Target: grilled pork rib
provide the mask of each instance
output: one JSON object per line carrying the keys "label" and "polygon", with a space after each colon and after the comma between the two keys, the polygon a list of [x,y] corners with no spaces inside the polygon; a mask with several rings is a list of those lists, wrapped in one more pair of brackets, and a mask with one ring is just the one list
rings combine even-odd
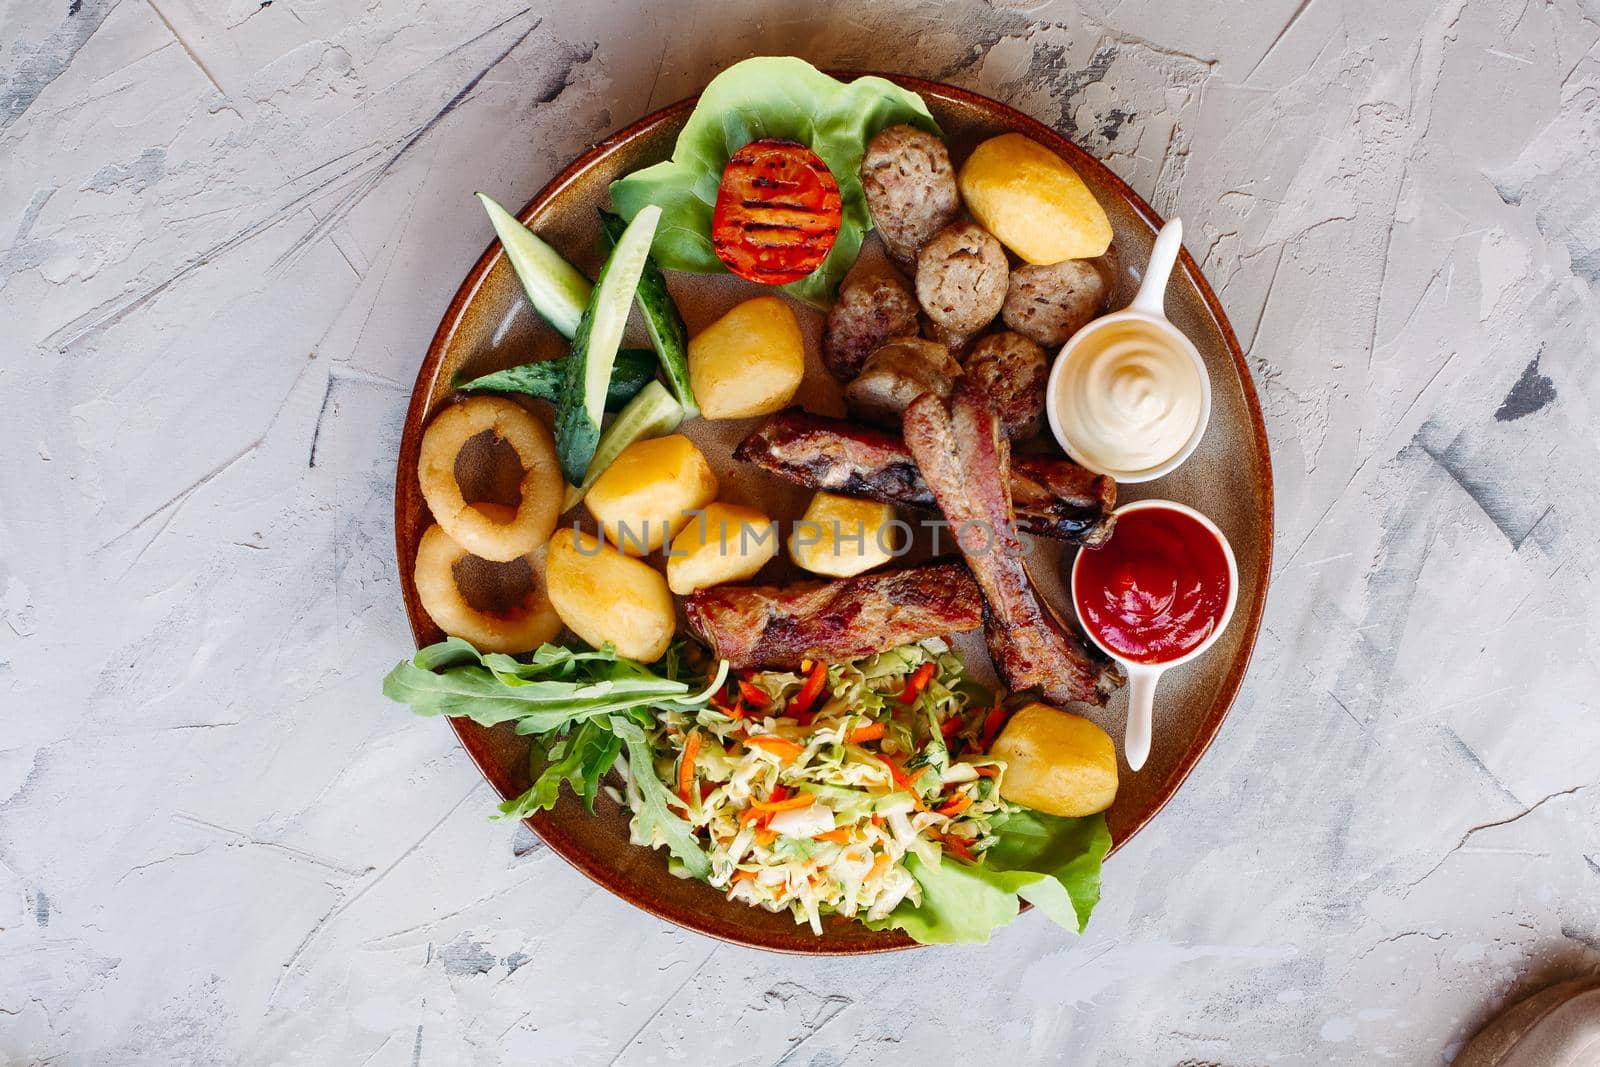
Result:
{"label": "grilled pork rib", "polygon": [[905,443],[961,544],[962,550],[986,600],[985,636],[995,668],[1012,691],[1037,690],[1053,705],[1075,701],[1102,704],[1121,681],[1120,672],[1064,626],[1039,600],[1022,562],[1020,542],[1012,529],[1008,445],[980,384],[964,377],[958,384],[948,406],[936,396],[924,393],[907,410],[904,421]]}
{"label": "grilled pork rib", "polygon": [[[733,456],[809,488],[927,510],[937,509],[937,502],[902,439],[894,432],[791,410],[772,417],[742,441]],[[1064,458],[1045,456],[1016,456],[1011,464],[1010,489],[1018,527],[1025,532],[1074,544],[1098,545],[1111,535],[1117,487],[1112,479],[1092,473]]]}
{"label": "grilled pork rib", "polygon": [[966,566],[958,561],[938,561],[917,566],[877,572],[842,580],[798,583],[784,587],[727,585],[699,591],[687,598],[685,606],[691,628],[735,669],[760,667],[796,669],[805,658],[834,662],[853,659],[931,637],[975,630],[983,624],[983,603],[979,588]]}

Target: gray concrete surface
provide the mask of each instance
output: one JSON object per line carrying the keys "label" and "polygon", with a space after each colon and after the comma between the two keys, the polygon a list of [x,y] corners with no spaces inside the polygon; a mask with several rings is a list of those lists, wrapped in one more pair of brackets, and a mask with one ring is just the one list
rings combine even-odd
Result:
{"label": "gray concrete surface", "polygon": [[[1591,1],[1338,0],[798,3],[317,0],[3,0],[0,4],[0,612],[0,1060],[20,1064],[890,1063],[1439,1064],[1506,998],[1600,963],[1600,667],[1596,667],[1600,226],[1600,6]],[[483,187],[519,204],[582,147],[750,54],[791,52],[837,66],[906,70],[995,94],[1070,133],[1166,212],[1178,211],[1248,350],[1271,430],[1279,497],[1276,581],[1255,666],[1218,743],[1169,810],[1107,868],[1105,901],[1080,942],[1029,916],[983,946],[835,962],[771,957],[668,928],[596,889],[523,831],[484,819],[492,798],[445,728],[384,704],[376,680],[408,646],[391,551],[392,465],[407,389],[443,306],[490,233],[470,192]]]}

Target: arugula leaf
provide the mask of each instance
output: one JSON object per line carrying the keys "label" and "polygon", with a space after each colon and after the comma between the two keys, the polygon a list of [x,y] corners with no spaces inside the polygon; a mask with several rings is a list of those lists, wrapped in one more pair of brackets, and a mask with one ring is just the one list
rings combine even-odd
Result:
{"label": "arugula leaf", "polygon": [[619,736],[626,747],[629,769],[640,799],[630,825],[631,837],[634,843],[654,847],[665,844],[691,877],[704,879],[710,875],[710,859],[700,845],[691,824],[670,809],[672,795],[655,771],[652,751],[640,726],[623,716],[611,716],[610,724],[611,731]]}
{"label": "arugula leaf", "polygon": [[[619,658],[610,648],[585,653],[546,644],[534,653],[529,663],[504,654],[480,654],[469,642],[452,638],[420,650],[411,661],[398,664],[383,681],[384,694],[424,715],[460,715],[486,726],[515,721],[519,734],[542,734],[591,718],[643,706],[692,704],[703,698],[691,693],[687,682],[659,677],[642,664]],[[717,678],[725,677],[725,663]]]}
{"label": "arugula leaf", "polygon": [[536,812],[553,808],[558,801],[561,782],[566,781],[583,800],[588,811],[592,814],[600,780],[614,764],[623,742],[598,720],[589,720],[565,737],[556,741],[543,753],[536,744],[531,761],[535,777],[532,787],[520,796],[500,804],[498,818],[523,819]]}
{"label": "arugula leaf", "polygon": [[987,943],[993,930],[1012,921],[1020,911],[1019,899],[1026,900],[1062,927],[1081,933],[1099,896],[1101,863],[1112,842],[1102,814],[1073,820],[1026,809],[1015,809],[994,826],[998,840],[975,866],[947,858],[937,865],[927,865],[914,856],[907,857],[907,867],[922,888],[921,906],[903,903],[884,919],[866,924],[873,929],[900,928],[920,943]]}
{"label": "arugula leaf", "polygon": [[697,273],[719,273],[726,270],[711,245],[711,221],[723,170],[736,150],[757,139],[778,138],[806,144],[822,158],[839,185],[843,215],[836,242],[822,265],[810,275],[783,288],[797,298],[822,308],[854,261],[872,222],[858,173],[867,142],[887,126],[907,123],[936,134],[938,127],[920,96],[879,77],[862,77],[848,83],[839,82],[795,57],[757,57],[735,64],[711,80],[676,141],[672,159],[624,177],[611,185],[612,203],[629,220],[647,205],[658,205],[663,212],[651,252],[661,267]]}

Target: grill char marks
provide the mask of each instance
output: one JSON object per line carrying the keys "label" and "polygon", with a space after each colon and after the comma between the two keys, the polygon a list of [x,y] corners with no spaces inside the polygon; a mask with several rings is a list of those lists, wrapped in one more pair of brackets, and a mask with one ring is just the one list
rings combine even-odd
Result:
{"label": "grill char marks", "polygon": [[712,223],[712,243],[717,255],[733,272],[748,279],[777,284],[796,280],[810,273],[823,261],[837,238],[843,204],[836,180],[821,159],[803,145],[768,138],[747,144],[733,155],[723,173]]}

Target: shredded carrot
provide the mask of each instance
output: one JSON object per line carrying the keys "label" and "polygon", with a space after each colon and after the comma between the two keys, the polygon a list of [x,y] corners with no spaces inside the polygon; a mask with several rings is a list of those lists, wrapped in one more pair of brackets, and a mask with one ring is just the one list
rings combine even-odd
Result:
{"label": "shredded carrot", "polygon": [[849,733],[846,739],[848,743],[857,744],[882,738],[885,733],[885,725],[881,722],[874,722],[857,728]]}
{"label": "shredded carrot", "polygon": [[802,793],[791,797],[766,801],[751,800],[750,808],[759,812],[772,813],[803,808],[809,806],[816,801],[811,794]]}
{"label": "shredded carrot", "polygon": [[804,750],[804,746],[787,739],[770,735],[757,735],[746,739],[745,744],[765,749],[785,760],[792,760],[798,757]]}
{"label": "shredded carrot", "polygon": [[879,758],[888,768],[896,786],[910,793],[913,796],[917,810],[928,810],[915,786],[914,781],[899,764],[889,757],[880,754]]}
{"label": "shredded carrot", "polygon": [[812,710],[823,690],[827,679],[827,665],[821,662],[813,663],[807,659],[804,665],[809,673],[801,688],[789,703],[786,710],[804,724],[808,724]]}
{"label": "shredded carrot", "polygon": [[997,701],[985,718],[982,735],[981,746],[984,751],[988,751],[997,737],[1004,722],[1004,711],[1001,703]]}
{"label": "shredded carrot", "polygon": [[745,715],[742,701],[737,701],[731,706],[714,699],[708,703],[711,709],[732,719],[737,720],[743,719]]}
{"label": "shredded carrot", "polygon": [[940,840],[949,850],[959,858],[967,862],[975,862],[975,858],[970,849],[967,842],[952,835],[943,835]]}
{"label": "shredded carrot", "polygon": [[997,778],[1000,774],[1001,768],[994,765],[986,765],[975,768],[976,772],[980,777],[989,778]]}
{"label": "shredded carrot", "polygon": [[765,828],[756,830],[755,837],[756,842],[764,846],[769,845],[775,841],[778,835],[775,831]]}
{"label": "shredded carrot", "polygon": [[935,813],[942,816],[954,816],[965,810],[973,801],[968,793],[959,793],[945,805],[935,809]]}
{"label": "shredded carrot", "polygon": [[694,790],[695,770],[695,762],[702,745],[702,733],[697,729],[691,731],[686,738],[678,769],[678,794],[685,804],[689,804]]}
{"label": "shredded carrot", "polygon": [[790,804],[791,796],[790,790],[782,784],[776,784],[772,788],[766,801],[753,800],[751,806],[740,812],[738,819],[744,823],[760,822],[764,825],[773,813],[789,807],[803,806],[803,802],[810,801],[809,795],[802,797],[802,804]]}
{"label": "shredded carrot", "polygon": [[757,872],[753,870],[743,869],[738,869],[732,875],[730,881],[736,883],[754,880],[757,876]]}
{"label": "shredded carrot", "polygon": [[742,701],[755,708],[765,708],[771,704],[771,699],[766,692],[759,687],[748,681],[741,679],[736,683]]}
{"label": "shredded carrot", "polygon": [[851,831],[847,826],[814,835],[813,840],[842,844],[848,843]]}
{"label": "shredded carrot", "polygon": [[913,674],[899,697],[899,702],[906,705],[913,704],[931,680],[936,670],[936,664],[931,661],[920,665]]}
{"label": "shredded carrot", "polygon": [[895,784],[899,787],[915,794],[916,790],[912,780],[898,763],[888,756],[880,755],[879,759],[889,770]]}
{"label": "shredded carrot", "polygon": [[887,853],[879,853],[873,864],[868,876],[869,879],[882,875],[890,866],[892,862]]}

